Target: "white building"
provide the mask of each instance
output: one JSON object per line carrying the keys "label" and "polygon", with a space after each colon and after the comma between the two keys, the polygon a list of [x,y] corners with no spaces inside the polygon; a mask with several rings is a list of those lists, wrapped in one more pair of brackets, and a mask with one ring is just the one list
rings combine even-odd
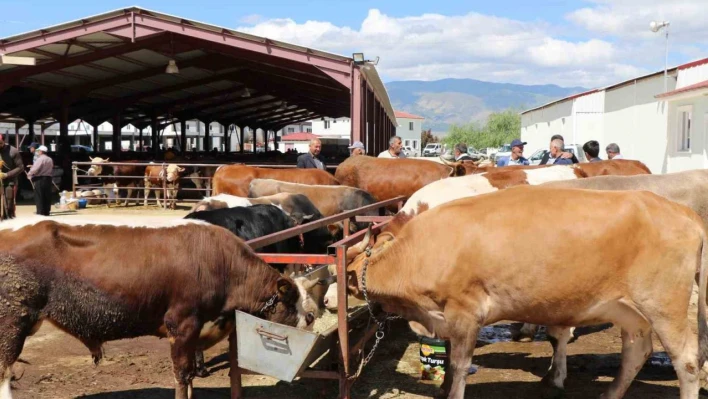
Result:
{"label": "white building", "polygon": [[655,173],[666,173],[708,167],[708,101],[705,97],[708,93],[708,58],[668,69],[667,92],[664,92],[664,71],[654,73],[569,97],[522,112],[521,139],[528,142],[526,153],[528,155],[541,148],[547,148],[552,134],[562,134],[567,144],[582,144],[589,140],[600,141],[602,159],[606,159],[605,146],[610,143],[617,143],[625,158],[641,160]]}
{"label": "white building", "polygon": [[411,147],[416,154],[420,155],[422,150],[421,148],[421,142],[422,124],[425,119],[424,117],[401,111],[395,111],[395,115],[397,122],[396,135],[400,136],[405,147]]}
{"label": "white building", "polygon": [[351,135],[351,122],[349,118],[322,118],[311,121],[312,133],[321,136],[335,138],[350,139]]}

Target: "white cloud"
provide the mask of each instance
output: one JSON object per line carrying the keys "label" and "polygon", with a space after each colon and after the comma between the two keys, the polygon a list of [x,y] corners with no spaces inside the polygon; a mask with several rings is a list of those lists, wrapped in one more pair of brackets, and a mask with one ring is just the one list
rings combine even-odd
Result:
{"label": "white cloud", "polygon": [[[585,29],[609,34],[624,35],[628,27],[642,25],[644,32],[631,41],[607,40],[593,33],[571,40],[554,35],[559,29],[541,21],[528,22],[475,13],[453,16],[430,14],[396,18],[372,8],[359,27],[338,26],[326,21],[307,21],[299,23],[291,19],[276,19],[254,22],[238,29],[245,32],[345,55],[361,51],[370,59],[380,56],[379,70],[386,80],[435,80],[445,78],[470,78],[500,82],[595,87],[613,83],[647,72],[645,61],[651,66],[662,65],[661,50],[656,45],[657,37],[649,32],[647,14],[666,7],[656,0],[597,0],[594,7],[582,9],[567,15],[567,19]],[[679,0],[680,4],[697,5],[699,1]],[[695,54],[701,50],[693,46],[690,51]],[[651,7],[643,7],[648,2]]]}

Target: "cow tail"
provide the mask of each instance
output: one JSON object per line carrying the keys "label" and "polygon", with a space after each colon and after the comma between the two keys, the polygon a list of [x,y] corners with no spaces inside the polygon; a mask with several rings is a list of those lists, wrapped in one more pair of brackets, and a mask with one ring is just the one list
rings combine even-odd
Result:
{"label": "cow tail", "polygon": [[708,372],[708,365],[705,364],[708,360],[708,325],[706,321],[706,296],[708,288],[708,241],[706,232],[701,228],[702,236],[702,242],[700,266],[699,272],[698,293],[698,310],[697,314],[698,322],[698,364],[700,369]]}

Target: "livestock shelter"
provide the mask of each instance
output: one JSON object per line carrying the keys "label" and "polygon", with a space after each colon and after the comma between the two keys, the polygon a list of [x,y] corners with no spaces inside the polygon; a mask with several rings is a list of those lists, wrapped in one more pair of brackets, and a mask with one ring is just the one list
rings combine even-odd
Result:
{"label": "livestock shelter", "polygon": [[[69,171],[70,154],[69,123],[79,118],[93,126],[94,144],[99,124],[108,121],[113,127],[112,159],[121,160],[121,128],[129,124],[139,129],[141,142],[143,129],[150,127],[151,152],[157,153],[159,134],[169,125],[180,126],[176,148],[186,151],[186,121],[197,119],[207,124],[215,122],[228,127],[230,132],[240,131],[240,143],[244,142],[244,128],[266,132],[268,139],[285,126],[319,118],[349,117],[352,121],[351,140],[364,141],[371,156],[384,150],[395,131],[395,115],[385,88],[373,63],[274,40],[136,7],[130,7],[6,38],[0,40],[0,121],[14,123],[18,128],[28,124],[28,141],[35,140],[34,126],[46,127],[58,123],[60,128],[56,155],[65,171]],[[232,134],[224,138],[228,150]],[[207,128],[204,141],[209,144],[209,133]]]}

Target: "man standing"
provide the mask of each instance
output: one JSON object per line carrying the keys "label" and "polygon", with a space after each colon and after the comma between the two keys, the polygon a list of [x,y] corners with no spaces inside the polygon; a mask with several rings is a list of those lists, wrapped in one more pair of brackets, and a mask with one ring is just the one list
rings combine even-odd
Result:
{"label": "man standing", "polygon": [[[561,152],[560,157],[566,159],[571,159],[572,163],[580,163],[574,153],[568,152]],[[563,143],[562,151],[564,148],[564,139],[562,135],[556,134],[551,137],[551,143],[555,140],[559,140]],[[543,165],[548,164],[550,152],[546,152],[542,158],[540,164]],[[548,146],[550,150],[550,147],[552,144]]]}
{"label": "man standing", "polygon": [[616,159],[624,159],[621,153],[620,154],[620,149],[618,145],[615,143],[611,143],[606,146],[606,151],[608,158],[609,159],[613,160]]}
{"label": "man standing", "polygon": [[38,153],[37,155],[36,150],[38,148],[40,144],[36,142],[32,142],[29,147],[29,151],[33,154],[33,158],[32,163],[33,165],[34,163],[38,157]]}
{"label": "man standing", "polygon": [[51,192],[52,182],[53,162],[51,158],[46,155],[47,147],[43,145],[38,147],[36,151],[39,155],[36,161],[28,173],[28,175],[34,186],[34,191],[36,207],[36,213],[39,215],[49,216],[51,208]]}
{"label": "man standing", "polygon": [[592,140],[587,142],[583,145],[583,149],[585,156],[589,162],[597,162],[602,160],[599,157],[599,150],[600,152],[599,141]]}
{"label": "man standing", "polygon": [[468,152],[468,148],[466,144],[462,143],[459,143],[455,145],[454,150],[455,161],[457,162],[462,161],[473,161],[473,159],[469,156]]}
{"label": "man standing", "polygon": [[314,168],[318,169],[325,170],[325,165],[319,157],[321,150],[321,142],[319,138],[315,138],[310,141],[309,146],[309,152],[305,154],[299,156],[297,160],[297,168]]}
{"label": "man standing", "polygon": [[15,200],[16,192],[18,188],[18,178],[24,169],[23,163],[20,152],[16,148],[6,144],[1,134],[0,137],[0,157],[4,163],[0,172],[0,178],[2,181],[4,189],[3,198],[4,199],[8,218],[15,218],[15,209],[16,205]]}
{"label": "man standing", "polygon": [[523,142],[519,139],[514,139],[511,143],[511,155],[507,157],[501,157],[497,162],[497,166],[500,167],[512,165],[529,165],[529,161],[522,156],[524,147],[528,142]]}
{"label": "man standing", "polygon": [[366,154],[365,153],[365,147],[363,143],[359,141],[355,141],[352,145],[348,147],[351,156],[362,155]]}
{"label": "man standing", "polygon": [[389,149],[382,152],[377,156],[380,158],[401,158],[399,159],[405,158],[405,154],[402,151],[402,139],[398,136],[392,136],[389,141]]}
{"label": "man standing", "polygon": [[549,154],[549,158],[547,164],[554,165],[567,165],[574,164],[570,158],[566,158],[562,157],[563,149],[564,144],[562,140],[559,139],[555,139],[551,142]]}

